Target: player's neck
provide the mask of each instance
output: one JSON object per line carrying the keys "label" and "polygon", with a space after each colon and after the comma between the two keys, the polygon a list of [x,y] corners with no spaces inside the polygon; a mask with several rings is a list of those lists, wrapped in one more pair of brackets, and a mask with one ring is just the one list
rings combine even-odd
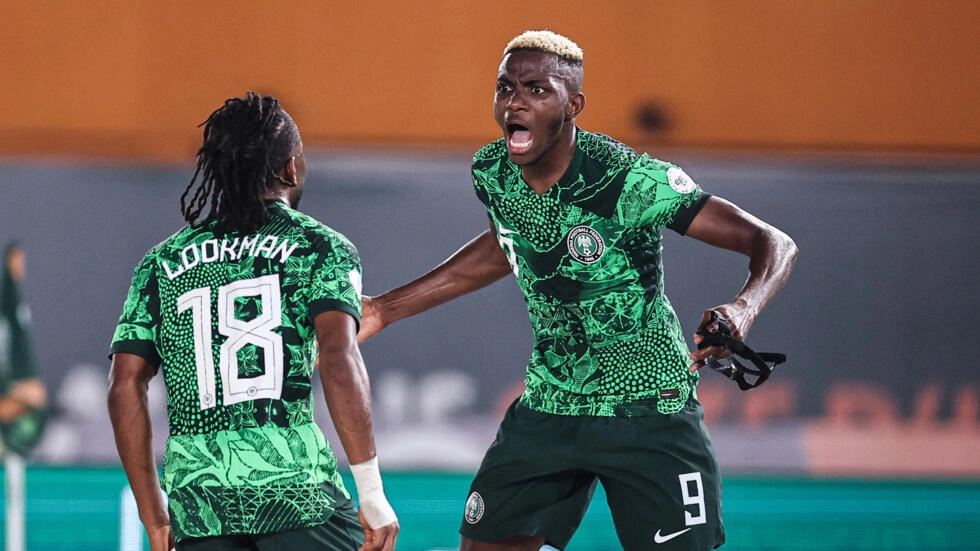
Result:
{"label": "player's neck", "polygon": [[293,208],[290,197],[286,190],[282,189],[271,191],[264,196],[265,201],[273,201],[280,202],[291,208]]}
{"label": "player's neck", "polygon": [[574,156],[577,138],[577,130],[573,127],[570,137],[559,141],[541,158],[532,164],[521,167],[521,177],[537,194],[544,194],[558,182],[567,170]]}

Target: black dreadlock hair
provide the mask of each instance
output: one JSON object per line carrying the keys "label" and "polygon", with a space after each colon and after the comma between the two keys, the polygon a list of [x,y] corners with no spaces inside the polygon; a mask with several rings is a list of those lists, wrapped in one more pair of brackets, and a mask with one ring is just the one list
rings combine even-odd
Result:
{"label": "black dreadlock hair", "polygon": [[[299,139],[299,132],[294,122],[281,106],[275,97],[258,95],[249,90],[244,98],[229,98],[203,122],[203,143],[197,154],[197,167],[191,181],[181,196],[181,211],[186,221],[193,227],[199,227],[214,221],[216,233],[239,232],[252,233],[267,221],[268,215],[263,196],[274,186],[275,181],[284,182],[278,173],[289,159]],[[205,206],[210,208],[202,219]]]}

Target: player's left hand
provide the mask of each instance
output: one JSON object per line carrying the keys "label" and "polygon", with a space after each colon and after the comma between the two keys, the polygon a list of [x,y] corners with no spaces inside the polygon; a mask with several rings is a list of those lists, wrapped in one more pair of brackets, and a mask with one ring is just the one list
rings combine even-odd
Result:
{"label": "player's left hand", "polygon": [[372,529],[363,515],[363,511],[358,511],[359,520],[365,532],[365,540],[363,545],[358,551],[394,551],[397,537],[400,530],[400,526],[397,520],[389,524],[376,529]]}

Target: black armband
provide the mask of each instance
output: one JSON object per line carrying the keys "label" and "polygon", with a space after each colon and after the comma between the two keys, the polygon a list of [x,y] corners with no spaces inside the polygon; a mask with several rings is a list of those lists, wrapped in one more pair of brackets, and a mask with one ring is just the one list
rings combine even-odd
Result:
{"label": "black armband", "polygon": [[666,227],[681,235],[685,235],[688,228],[712,194],[702,191],[697,199],[689,206],[685,208],[681,208],[675,215],[674,219]]}

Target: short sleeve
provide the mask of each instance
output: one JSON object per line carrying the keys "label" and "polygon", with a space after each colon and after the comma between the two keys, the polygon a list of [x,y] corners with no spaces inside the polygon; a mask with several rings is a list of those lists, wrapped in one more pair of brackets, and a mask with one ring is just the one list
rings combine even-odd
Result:
{"label": "short sleeve", "polygon": [[471,166],[471,178],[477,197],[485,206],[489,206],[491,194],[499,189],[499,182],[501,178],[511,174],[516,167],[509,164],[505,143],[502,138],[483,147],[474,154]]}
{"label": "short sleeve", "polygon": [[703,191],[680,167],[642,155],[634,164],[627,178],[627,184],[624,190],[624,199],[632,205],[632,210],[636,217],[633,223],[642,226],[661,228],[667,227],[683,233],[699,206],[703,204]]}
{"label": "short sleeve", "polygon": [[156,346],[160,322],[159,291],[157,281],[156,266],[152,255],[148,255],[135,268],[131,284],[116,328],[110,346],[110,355],[121,352],[140,355],[155,367],[159,367],[161,358]]}
{"label": "short sleeve", "polygon": [[685,235],[689,226],[711,196],[708,192],[701,191],[694,203],[687,207],[679,209],[672,222],[667,227],[672,230],[681,235]]}
{"label": "short sleeve", "polygon": [[321,313],[328,311],[342,311],[351,315],[359,325],[361,313],[362,271],[359,255],[355,246],[348,240],[338,234],[334,234],[323,241],[318,251],[317,258],[312,270],[309,316],[311,320]]}

